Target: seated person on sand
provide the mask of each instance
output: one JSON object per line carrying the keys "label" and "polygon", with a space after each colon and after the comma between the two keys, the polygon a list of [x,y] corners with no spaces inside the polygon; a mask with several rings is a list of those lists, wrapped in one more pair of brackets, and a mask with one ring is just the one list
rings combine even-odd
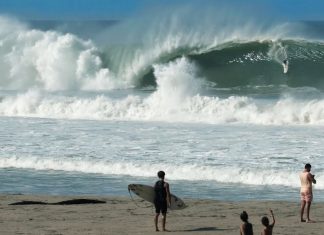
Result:
{"label": "seated person on sand", "polygon": [[272,235],[273,228],[275,223],[275,220],[274,215],[272,210],[270,209],[271,216],[273,221],[271,225],[269,222],[269,221],[268,217],[264,216],[265,217],[262,217],[261,221],[264,226],[265,227],[261,233],[261,235]]}
{"label": "seated person on sand", "polygon": [[240,235],[253,235],[253,228],[252,224],[248,222],[248,215],[246,211],[243,211],[240,215],[240,217],[243,222],[244,223],[240,225]]}

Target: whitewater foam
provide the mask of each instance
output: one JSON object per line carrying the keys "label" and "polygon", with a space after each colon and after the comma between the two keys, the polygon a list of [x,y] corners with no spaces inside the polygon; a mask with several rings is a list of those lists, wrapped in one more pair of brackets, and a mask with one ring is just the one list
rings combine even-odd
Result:
{"label": "whitewater foam", "polygon": [[[164,163],[150,163],[112,162],[101,160],[82,159],[78,157],[74,160],[66,158],[57,159],[45,157],[40,157],[26,156],[24,157],[9,157],[0,159],[0,168],[16,168],[23,169],[46,170],[50,170],[72,172],[118,175],[146,177],[152,177],[160,169],[164,169],[168,174],[168,178],[174,180],[205,181],[214,181],[222,183],[234,183],[250,185],[277,185],[291,187],[299,187],[300,183],[295,171],[290,172],[271,169],[260,169],[256,170],[252,168],[250,169],[245,167],[233,166],[225,167],[205,166],[194,164],[177,165]],[[324,184],[322,180],[323,176],[319,176],[318,179],[317,189],[324,189]]]}
{"label": "whitewater foam", "polygon": [[145,101],[150,107],[151,110],[162,110],[167,113],[171,112],[175,112],[185,103],[193,96],[199,93],[200,89],[202,86],[202,79],[197,78],[197,69],[195,65],[186,58],[182,56],[182,58],[176,60],[165,65],[154,65],[154,74],[157,79],[157,91],[153,94],[147,99]]}
{"label": "whitewater foam", "polygon": [[102,62],[99,56],[99,52],[92,42],[83,40],[71,34],[62,34],[52,31],[44,31],[28,29],[17,22],[15,27],[9,29],[8,24],[12,21],[4,17],[0,17],[0,25],[5,26],[0,28],[1,62],[0,70],[2,74],[0,81],[0,88],[4,90],[23,90],[35,87],[50,91],[57,90],[102,90],[115,88],[116,86],[121,87],[121,82],[115,79],[108,69],[103,67]]}
{"label": "whitewater foam", "polygon": [[103,95],[99,95],[87,98],[75,96],[71,97],[56,95],[49,95],[38,90],[32,90],[26,93],[4,97],[0,102],[0,116],[33,117],[67,119],[113,120],[154,121],[177,122],[212,123],[216,124],[237,123],[242,123],[264,125],[280,125],[311,124],[324,125],[324,103],[323,99],[312,99],[306,100],[287,95],[278,100],[264,101],[242,96],[231,96],[227,98],[212,97],[199,95],[190,96],[185,92],[183,97],[180,92],[172,93],[172,90],[161,88],[162,91],[158,90],[147,97],[143,97],[135,95],[129,95],[125,98],[119,99],[113,99]]}
{"label": "whitewater foam", "polygon": [[287,54],[287,47],[283,46],[282,43],[278,42],[279,43],[274,43],[269,50],[268,55],[271,58],[275,61],[276,61],[280,64],[282,64],[284,60],[288,59],[289,58]]}

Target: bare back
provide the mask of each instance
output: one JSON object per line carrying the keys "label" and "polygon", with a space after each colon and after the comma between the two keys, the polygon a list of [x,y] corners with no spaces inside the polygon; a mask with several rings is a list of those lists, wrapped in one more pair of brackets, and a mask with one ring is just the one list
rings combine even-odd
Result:
{"label": "bare back", "polygon": [[300,177],[301,187],[300,192],[305,193],[311,193],[312,191],[312,182],[310,178],[310,173],[305,171],[300,173]]}
{"label": "bare back", "polygon": [[270,225],[264,229],[261,233],[261,235],[272,235],[273,227],[275,226],[272,225]]}

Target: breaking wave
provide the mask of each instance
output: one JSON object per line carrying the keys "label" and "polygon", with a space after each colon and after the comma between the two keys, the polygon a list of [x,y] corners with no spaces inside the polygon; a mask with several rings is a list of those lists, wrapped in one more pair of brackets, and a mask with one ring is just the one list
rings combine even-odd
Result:
{"label": "breaking wave", "polygon": [[[0,17],[0,115],[73,119],[120,120],[183,122],[269,124],[324,124],[323,96],[322,91],[323,84],[324,43],[314,37],[312,40],[302,36],[310,28],[305,24],[280,24],[264,27],[249,21],[242,25],[240,21],[235,20],[230,24],[224,19],[214,24],[196,21],[192,24],[186,24],[176,17],[166,17],[159,22],[152,22],[143,30],[143,22],[137,22],[137,27],[131,27],[129,22],[115,23],[103,29],[91,39],[84,40],[80,35],[48,29],[37,29],[29,25],[7,17]],[[289,60],[289,69],[287,74],[283,73],[282,62],[285,58]]]}
{"label": "breaking wave", "polygon": [[[45,30],[35,29],[22,22],[6,17],[0,17],[0,56],[1,60],[0,69],[2,75],[0,79],[0,90],[24,90],[36,87],[42,89],[51,91],[64,90],[106,90],[156,85],[156,78],[154,74],[154,66],[168,63],[184,56],[193,61],[198,68],[199,75],[218,87],[232,87],[246,85],[288,84],[290,86],[305,86],[322,87],[323,61],[324,44],[320,41],[306,39],[294,33],[300,26],[285,24],[269,26],[265,29],[261,26],[248,22],[243,25],[236,23],[222,25],[223,20],[214,26],[194,24],[191,28],[176,17],[165,18],[162,22],[152,22],[144,31],[141,23],[130,31],[131,26],[127,24],[115,24],[93,38],[85,40],[74,34],[52,30]],[[289,74],[283,74],[282,62],[285,58],[289,60]],[[129,41],[122,40],[128,32]]]}

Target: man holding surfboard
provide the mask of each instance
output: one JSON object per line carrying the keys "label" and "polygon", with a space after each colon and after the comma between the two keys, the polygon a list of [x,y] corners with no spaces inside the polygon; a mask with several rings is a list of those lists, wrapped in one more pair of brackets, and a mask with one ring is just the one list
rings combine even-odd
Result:
{"label": "man holding surfboard", "polygon": [[165,172],[160,170],[157,174],[159,180],[155,183],[154,188],[155,193],[154,202],[156,213],[154,220],[156,231],[159,231],[158,226],[158,221],[160,213],[162,213],[162,227],[163,231],[167,231],[165,227],[166,223],[166,218],[167,208],[171,206],[171,199],[169,185],[168,183],[164,181],[165,176]]}

